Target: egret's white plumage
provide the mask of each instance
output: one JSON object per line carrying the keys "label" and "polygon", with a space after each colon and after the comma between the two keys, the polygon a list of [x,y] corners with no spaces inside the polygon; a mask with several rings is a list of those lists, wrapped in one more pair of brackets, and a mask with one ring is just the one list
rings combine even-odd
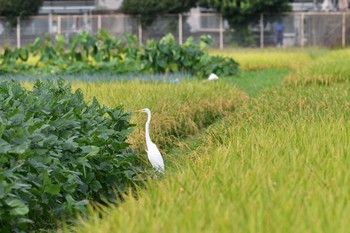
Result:
{"label": "egret's white plumage", "polygon": [[165,168],[163,159],[161,154],[158,148],[157,147],[151,140],[149,132],[149,127],[151,119],[151,112],[148,108],[144,108],[146,109],[136,110],[136,112],[143,112],[147,113],[148,117],[147,121],[145,125],[146,144],[147,148],[146,153],[147,151],[148,158],[153,168],[158,171],[163,173],[165,172]]}
{"label": "egret's white plumage", "polygon": [[210,81],[218,80],[219,78],[216,74],[212,73],[211,73],[207,80]]}

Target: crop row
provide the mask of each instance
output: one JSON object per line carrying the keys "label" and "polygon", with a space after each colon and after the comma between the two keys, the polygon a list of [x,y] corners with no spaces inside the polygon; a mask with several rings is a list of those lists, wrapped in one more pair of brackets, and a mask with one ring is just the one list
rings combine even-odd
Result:
{"label": "crop row", "polygon": [[27,72],[48,74],[59,73],[97,73],[102,72],[106,73],[123,74],[127,73],[132,74],[186,73],[192,75],[202,77],[206,77],[212,73],[222,76],[231,76],[236,74],[238,70],[238,64],[231,58],[225,58],[218,56],[210,56],[203,51],[204,46],[211,43],[211,39],[206,36],[202,36],[198,45],[191,37],[182,45],[177,44],[173,36],[169,34],[164,37],[159,41],[149,40],[145,44],[139,45],[135,36],[127,35],[123,40],[109,35],[107,32],[102,30],[94,36],[86,32],[76,35],[68,40],[61,35],[57,35],[55,41],[46,35],[44,38],[37,38],[34,42],[25,48],[18,48],[12,49],[6,46],[0,56],[0,73],[14,73]]}
{"label": "crop row", "polygon": [[22,88],[18,82],[12,81],[4,81],[0,83],[0,229],[5,232],[16,231],[28,231],[52,225],[57,218],[73,219],[77,212],[87,214],[86,206],[90,201],[115,201],[115,194],[125,192],[137,174],[142,174],[142,170],[138,165],[131,151],[126,151],[129,145],[126,140],[131,131],[130,113],[124,113],[121,107],[106,108],[100,106],[95,98],[91,104],[86,103],[82,93],[79,89],[72,94],[70,87],[64,85],[64,81],[60,79],[57,83],[37,81],[31,91]]}

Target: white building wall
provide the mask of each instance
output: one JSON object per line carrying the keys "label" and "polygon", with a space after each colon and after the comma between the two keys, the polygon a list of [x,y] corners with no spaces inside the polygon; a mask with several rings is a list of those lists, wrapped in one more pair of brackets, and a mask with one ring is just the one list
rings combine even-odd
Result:
{"label": "white building wall", "polygon": [[124,0],[98,0],[98,7],[103,9],[107,9],[114,10],[119,9],[123,1]]}

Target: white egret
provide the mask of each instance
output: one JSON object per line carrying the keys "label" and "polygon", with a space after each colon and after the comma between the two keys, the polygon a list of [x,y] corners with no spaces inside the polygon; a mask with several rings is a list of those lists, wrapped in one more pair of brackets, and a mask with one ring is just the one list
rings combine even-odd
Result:
{"label": "white egret", "polygon": [[211,73],[207,80],[210,81],[218,80],[219,78],[216,74],[212,73]]}
{"label": "white egret", "polygon": [[147,121],[145,125],[145,131],[147,150],[146,150],[148,157],[148,158],[153,168],[158,171],[162,173],[166,172],[165,171],[164,162],[161,154],[159,150],[156,145],[151,140],[149,132],[149,127],[151,119],[151,111],[147,108],[143,108],[145,109],[136,110],[133,112],[142,112],[147,113],[148,117]]}

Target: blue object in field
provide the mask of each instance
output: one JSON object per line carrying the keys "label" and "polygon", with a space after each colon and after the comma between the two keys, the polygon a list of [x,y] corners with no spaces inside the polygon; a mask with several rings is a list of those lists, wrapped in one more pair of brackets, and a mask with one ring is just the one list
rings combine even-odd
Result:
{"label": "blue object in field", "polygon": [[181,81],[177,78],[175,79],[170,80],[170,84],[171,83],[177,84]]}
{"label": "blue object in field", "polygon": [[283,32],[284,28],[283,24],[278,22],[278,23],[275,24],[275,31],[278,32]]}
{"label": "blue object in field", "polygon": [[277,47],[278,46],[282,46],[283,44],[283,33],[284,27],[282,23],[279,22],[275,24],[276,40]]}

